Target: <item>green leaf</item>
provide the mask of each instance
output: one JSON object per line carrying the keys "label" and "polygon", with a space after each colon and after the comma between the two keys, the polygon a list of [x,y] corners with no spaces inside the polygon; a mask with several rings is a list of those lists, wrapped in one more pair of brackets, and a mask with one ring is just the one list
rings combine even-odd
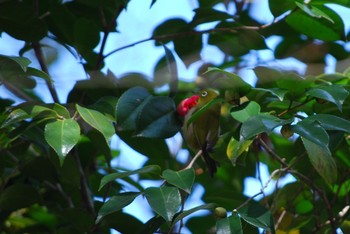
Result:
{"label": "green leaf", "polygon": [[258,115],[257,115],[250,118],[243,123],[241,127],[240,133],[245,139],[249,139],[263,132],[269,133],[273,131],[276,127],[291,123],[293,121],[292,119],[286,120],[280,119],[277,117],[269,114],[263,113]]}
{"label": "green leaf", "polygon": [[182,212],[177,215],[173,221],[171,227],[172,227],[178,222],[187,216],[189,216],[191,214],[200,210],[209,210],[213,211],[217,206],[217,204],[213,203],[209,203],[207,204],[199,205],[199,206],[192,208],[188,210]]}
{"label": "green leaf", "polygon": [[147,173],[151,173],[156,175],[160,175],[161,170],[159,166],[155,165],[150,165],[133,171],[129,171],[116,173],[109,174],[105,176],[101,179],[101,184],[100,182],[99,190],[101,190],[106,184],[115,180],[118,179],[130,176],[130,175]]}
{"label": "green leaf", "polygon": [[283,74],[278,70],[266,67],[261,66],[257,66],[259,67],[253,68],[254,72],[258,79],[257,82],[256,87],[267,88],[276,88],[276,82],[280,80],[283,76]]}
{"label": "green leaf", "polygon": [[312,115],[307,118],[307,120],[314,121],[318,122],[325,130],[335,130],[342,131],[350,133],[350,121],[344,119],[334,115],[324,114],[315,114],[317,115]]}
{"label": "green leaf", "polygon": [[241,218],[245,220],[247,222],[256,227],[262,228],[274,234],[275,232],[273,218],[271,212],[268,210],[263,206],[258,203],[254,202],[251,202],[239,209],[237,211]]}
{"label": "green leaf", "polygon": [[112,123],[106,116],[99,112],[98,111],[82,107],[77,104],[76,106],[77,110],[86,123],[87,123],[92,127],[99,131],[105,138],[107,142],[114,134],[115,133],[113,124]]}
{"label": "green leaf", "polygon": [[231,16],[225,12],[216,10],[210,7],[201,7],[194,10],[195,14],[191,22],[191,24],[196,25],[216,21],[228,19],[233,17]]}
{"label": "green leaf", "polygon": [[88,19],[82,18],[79,19],[74,22],[74,43],[77,47],[78,51],[84,55],[86,53],[93,50],[98,44],[100,40],[100,34],[99,29],[96,24],[92,21]]}
{"label": "green leaf", "polygon": [[312,141],[311,141],[306,138],[302,137],[302,140],[309,157],[311,163],[316,170],[323,179],[330,185],[334,184],[336,182],[337,176],[337,167],[335,162],[329,149],[326,145],[322,145],[316,144]]}
{"label": "green leaf", "polygon": [[63,120],[59,120],[46,124],[44,133],[45,139],[49,145],[53,148],[59,157],[62,164],[64,159],[64,158],[72,149],[78,142],[80,138],[80,129],[79,125],[75,120],[71,119],[67,119]]}
{"label": "green leaf", "polygon": [[18,209],[27,207],[40,201],[40,197],[36,189],[33,187],[29,185],[20,183],[16,183],[14,184],[9,186],[4,189],[0,194],[0,205],[2,212],[8,211],[7,212],[18,210]]}
{"label": "green leaf", "polygon": [[[134,232],[140,234],[147,233],[157,233],[157,232],[161,226],[165,223],[165,221],[161,216],[157,215],[156,215],[145,223],[142,228],[141,228],[136,232]],[[125,233],[127,233],[126,231]],[[128,231],[129,233],[129,230]]]}
{"label": "green leaf", "polygon": [[122,209],[131,203],[135,198],[141,194],[142,193],[132,192],[124,192],[126,193],[121,193],[111,197],[108,201],[103,204],[98,213],[96,220],[96,224],[100,222],[105,216],[113,213],[118,211]]}
{"label": "green leaf", "polygon": [[313,88],[308,91],[307,92],[308,95],[328,101],[335,104],[341,112],[342,110],[342,106],[349,93],[343,86],[337,85],[331,85],[329,86],[320,86]]}
{"label": "green leaf", "polygon": [[295,125],[291,125],[291,129],[302,137],[308,139],[308,140],[313,142],[318,145],[323,146],[328,146],[329,141],[329,137],[327,132],[325,130],[320,124],[315,121],[304,119],[305,120],[299,122]]}
{"label": "green leaf", "polygon": [[69,112],[67,108],[57,103],[54,103],[53,108],[53,109],[57,114],[59,118],[63,118],[68,119],[71,117]]}
{"label": "green leaf", "polygon": [[45,111],[49,112],[53,112],[53,113],[55,117],[55,112],[48,108],[43,106],[35,105],[33,107],[32,103],[26,103],[26,104],[16,107],[7,117],[2,123],[1,126],[2,128],[10,125],[14,123],[19,122],[26,119],[33,118],[34,118],[41,113]]}
{"label": "green leaf", "polygon": [[145,192],[145,196],[149,204],[155,212],[161,216],[169,223],[171,222],[174,216],[178,210],[181,204],[181,197],[178,189],[174,187],[163,186],[159,188],[157,187],[151,187],[146,189]]}
{"label": "green leaf", "polygon": [[24,57],[10,56],[8,56],[0,55],[0,60],[1,62],[1,58],[6,59],[12,60],[14,62],[21,67],[21,69],[25,72],[26,72],[28,67],[31,62],[28,58]]}
{"label": "green leaf", "polygon": [[140,111],[143,107],[147,100],[152,97],[146,89],[142,87],[135,87],[128,90],[120,97],[116,107],[117,125],[117,129],[121,131],[136,130],[136,121],[138,117]]}
{"label": "green leaf", "polygon": [[[130,132],[117,132],[117,135],[127,144],[136,151],[142,154],[147,157],[152,158],[161,158],[164,162],[164,159],[168,160],[171,156],[168,145],[167,144],[165,139],[151,138],[136,137]],[[145,145],[149,146],[150,147],[145,147]]]}
{"label": "green leaf", "polygon": [[239,156],[248,151],[251,144],[252,144],[253,140],[243,140],[245,139],[238,141],[236,140],[232,137],[227,147],[226,153],[228,157],[231,161],[234,167],[236,164],[236,162]]}
{"label": "green leaf", "polygon": [[137,118],[137,136],[141,137],[160,138],[168,138],[176,134],[181,128],[181,124],[176,115],[176,110],[174,102],[170,97],[163,97],[153,97],[147,100],[140,111]]}
{"label": "green leaf", "polygon": [[173,185],[183,190],[188,193],[191,193],[191,191],[195,178],[195,173],[193,168],[189,168],[189,169],[179,171],[175,171],[168,169],[164,171],[162,175],[163,177],[168,183]]}
{"label": "green leaf", "polygon": [[53,83],[52,79],[51,79],[50,75],[49,75],[46,73],[38,69],[30,67],[27,68],[27,72],[26,74],[37,77],[42,78],[46,81],[51,84],[52,83]]}
{"label": "green leaf", "polygon": [[220,90],[224,89],[225,90],[230,90],[237,91],[242,94],[247,93],[251,88],[251,86],[247,83],[239,76],[233,73],[214,67],[209,67],[207,72],[206,72],[202,75],[207,75],[216,74],[220,75],[213,83],[212,85],[218,89]]}
{"label": "green leaf", "polygon": [[246,107],[242,110],[231,112],[231,116],[238,121],[242,123],[246,121],[250,118],[259,114],[260,114],[260,109],[261,109],[259,104],[253,101],[250,101]]}
{"label": "green leaf", "polygon": [[[297,31],[308,36],[312,38],[318,39],[326,41],[332,41],[341,40],[344,36],[344,25],[342,20],[338,14],[332,10],[324,6],[318,6],[318,10],[323,12],[330,19],[325,19],[324,17],[320,18],[316,18],[308,14],[303,11],[299,10],[292,13],[286,18],[286,22],[293,28]],[[334,23],[330,22],[331,19]]]}
{"label": "green leaf", "polygon": [[237,215],[233,214],[234,215],[218,220],[216,223],[216,233],[219,234],[227,234],[231,233],[238,234],[243,234],[243,232],[240,218]]}
{"label": "green leaf", "polygon": [[302,0],[286,0],[282,1],[278,0],[269,0],[269,7],[272,13],[275,17],[277,17],[286,12],[295,8],[296,8],[296,3],[298,2],[302,3],[304,1]]}
{"label": "green leaf", "polygon": [[279,99],[279,101],[283,101],[284,97],[287,92],[287,90],[285,90],[278,88],[253,88],[252,90],[258,91],[267,92],[273,95]]}

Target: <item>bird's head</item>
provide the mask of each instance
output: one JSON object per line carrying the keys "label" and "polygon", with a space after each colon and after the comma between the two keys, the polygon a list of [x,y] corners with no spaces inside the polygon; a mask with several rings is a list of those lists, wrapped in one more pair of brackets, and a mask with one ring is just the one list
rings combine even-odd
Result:
{"label": "bird's head", "polygon": [[198,103],[197,103],[199,107],[201,107],[208,103],[212,100],[216,98],[219,94],[218,91],[211,89],[206,89],[198,92],[197,96],[199,97],[198,99]]}
{"label": "bird's head", "polygon": [[200,91],[196,94],[192,96],[181,101],[179,105],[177,107],[177,111],[180,116],[185,116],[188,112],[189,110],[198,105],[198,107],[202,107],[203,106],[218,96],[220,94],[216,91],[211,89],[206,89]]}

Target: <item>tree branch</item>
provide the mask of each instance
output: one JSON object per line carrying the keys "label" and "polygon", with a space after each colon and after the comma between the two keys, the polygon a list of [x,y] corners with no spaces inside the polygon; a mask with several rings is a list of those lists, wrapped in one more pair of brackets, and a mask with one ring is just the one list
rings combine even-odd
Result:
{"label": "tree branch", "polygon": [[229,28],[217,28],[200,31],[195,31],[195,30],[183,32],[178,32],[178,33],[155,36],[152,36],[148,38],[144,39],[113,50],[103,56],[102,60],[106,59],[108,57],[117,52],[137,45],[148,41],[155,40],[159,40],[170,39],[181,38],[196,35],[210,34],[214,33],[223,32],[236,32],[239,30],[254,30],[256,31],[267,28],[277,23],[286,17],[286,16],[282,18],[281,19],[277,18],[272,22],[270,23],[258,26],[240,26]]}
{"label": "tree branch", "polygon": [[[299,172],[294,170],[287,170],[287,171],[295,176],[301,181],[303,182],[316,192],[320,197],[324,203],[328,214],[328,219],[330,224],[332,228],[332,233],[336,233],[337,227],[337,221],[335,218],[333,213],[331,204],[326,195],[324,190],[316,186],[311,179],[307,177]],[[259,137],[259,142],[267,152],[283,166],[284,166],[286,170],[290,166],[277,154]]]}
{"label": "tree branch", "polygon": [[[39,63],[42,70],[43,71],[48,74],[49,74],[49,72],[43,55],[41,46],[39,42],[33,42],[32,45],[33,50],[34,48],[35,55]],[[59,103],[59,99],[56,91],[52,83],[53,82],[50,82],[45,79],[46,84],[52,97],[54,102]]]}
{"label": "tree branch", "polygon": [[100,70],[101,63],[102,63],[105,58],[105,56],[103,55],[107,40],[108,36],[112,29],[112,27],[114,24],[114,23],[125,7],[125,5],[123,4],[122,3],[116,12],[112,19],[108,24],[106,21],[105,16],[102,8],[100,8],[101,19],[103,23],[104,27],[103,37],[101,43],[101,47],[98,55],[97,60],[95,67],[95,70]]}

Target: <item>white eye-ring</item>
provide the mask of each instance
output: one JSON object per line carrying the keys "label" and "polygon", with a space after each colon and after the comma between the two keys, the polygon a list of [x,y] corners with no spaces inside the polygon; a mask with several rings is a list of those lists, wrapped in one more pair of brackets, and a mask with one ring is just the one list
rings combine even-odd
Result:
{"label": "white eye-ring", "polygon": [[201,94],[202,97],[204,97],[208,95],[208,92],[207,91],[203,91]]}

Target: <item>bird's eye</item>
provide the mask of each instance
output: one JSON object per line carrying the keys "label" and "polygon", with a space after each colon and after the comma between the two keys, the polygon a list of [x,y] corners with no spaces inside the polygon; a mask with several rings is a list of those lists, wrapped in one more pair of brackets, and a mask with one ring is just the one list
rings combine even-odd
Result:
{"label": "bird's eye", "polygon": [[203,91],[201,94],[202,97],[204,97],[208,95],[208,92],[207,91]]}

